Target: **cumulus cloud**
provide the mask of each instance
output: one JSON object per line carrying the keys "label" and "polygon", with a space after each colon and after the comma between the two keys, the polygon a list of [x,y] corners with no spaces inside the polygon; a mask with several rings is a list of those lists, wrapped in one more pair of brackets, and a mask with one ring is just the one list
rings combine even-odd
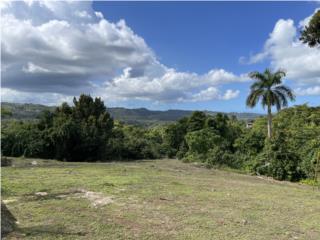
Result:
{"label": "cumulus cloud", "polygon": [[238,90],[228,90],[224,93],[221,93],[218,87],[220,85],[235,82],[247,81],[248,78],[245,75],[241,76],[237,76],[222,69],[211,70],[210,72],[203,75],[199,75],[195,73],[185,72],[178,72],[174,69],[170,69],[162,65],[154,67],[161,73],[153,77],[149,77],[148,71],[155,72],[149,68],[144,76],[133,76],[131,72],[131,68],[124,69],[123,74],[116,78],[111,82],[107,82],[104,89],[107,96],[116,95],[112,98],[118,98],[122,100],[134,99],[145,100],[151,100],[169,102],[206,101],[218,99],[221,100],[228,100],[236,97],[240,94]]}
{"label": "cumulus cloud", "polygon": [[224,93],[224,96],[223,94],[222,99],[227,100],[231,99],[236,98],[239,96],[240,92],[239,90],[234,90],[236,91],[229,89]]}
{"label": "cumulus cloud", "polygon": [[295,93],[298,95],[304,96],[305,95],[319,95],[320,97],[320,86],[315,86],[313,87],[303,88],[299,88],[295,89]]}
{"label": "cumulus cloud", "polygon": [[190,100],[188,99],[181,99],[185,101],[191,101],[195,102],[200,101],[206,101],[214,99],[225,100],[229,100],[238,97],[238,96],[240,92],[239,90],[232,90],[230,89],[226,90],[224,94],[221,94],[219,90],[215,87],[210,87],[206,89],[199,92],[200,93],[193,94]]}
{"label": "cumulus cloud", "polygon": [[65,1],[28,1],[20,2],[2,1],[0,6],[2,15],[1,44],[3,100],[30,100],[36,101],[41,100],[43,96],[48,96],[50,104],[56,100],[58,104],[63,99],[68,99],[72,96],[84,92],[116,100],[124,100],[137,99],[160,102],[181,101],[203,101],[217,99],[227,100],[238,96],[239,90],[228,90],[224,93],[219,91],[219,86],[230,83],[248,81],[246,75],[236,75],[223,69],[213,69],[202,75],[195,73],[177,71],[160,63],[151,49],[146,43],[143,38],[137,35],[123,20],[113,23],[104,18],[103,14],[92,9],[91,2]]}
{"label": "cumulus cloud", "polygon": [[307,25],[311,18],[312,15],[300,21],[298,28],[290,18],[286,20],[282,19],[278,20],[264,45],[263,51],[252,56],[248,59],[240,58],[240,61],[252,64],[260,62],[266,59],[270,60],[272,69],[285,69],[287,73],[287,78],[293,81],[294,85],[302,87],[313,87],[320,84],[320,50],[316,48],[311,48],[299,41],[299,33],[302,28]]}
{"label": "cumulus cloud", "polygon": [[[79,4],[68,8],[74,10],[75,16],[82,18],[82,24],[72,22],[68,13],[61,13],[62,5],[74,4],[67,2],[34,2],[20,11],[16,9],[23,6],[22,2],[11,3],[10,8],[3,11],[2,22],[2,63],[4,67],[2,86],[23,91],[33,90],[39,92],[45,91],[56,92],[56,85],[63,85],[67,93],[69,89],[73,93],[74,88],[88,87],[99,75],[105,79],[112,79],[119,69],[129,66],[136,68],[143,68],[154,60],[153,54],[142,38],[134,34],[123,20],[116,23],[111,23],[104,19],[95,22],[87,21],[90,10],[75,10]],[[42,20],[38,17],[34,20],[32,10],[42,8],[52,13],[53,20],[46,17]],[[15,16],[11,12],[16,12]]]}

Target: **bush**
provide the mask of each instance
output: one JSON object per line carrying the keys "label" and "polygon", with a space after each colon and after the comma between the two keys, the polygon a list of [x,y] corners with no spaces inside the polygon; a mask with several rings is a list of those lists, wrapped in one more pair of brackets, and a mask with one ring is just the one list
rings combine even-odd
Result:
{"label": "bush", "polygon": [[277,136],[270,140],[266,140],[266,144],[262,152],[257,156],[256,163],[254,169],[258,174],[267,175],[272,177],[278,180],[298,181],[306,177],[300,166],[301,159],[299,157],[295,152],[290,151],[286,145],[285,138],[284,134],[280,132]]}
{"label": "bush", "polygon": [[193,153],[202,154],[206,154],[212,148],[217,145],[220,145],[223,140],[222,138],[213,131],[209,129],[204,129],[196,131],[192,132],[190,132],[185,136],[187,147],[188,145],[189,152]]}
{"label": "bush", "polygon": [[224,165],[232,167],[233,165],[234,167],[234,156],[231,152],[220,147],[215,147],[211,149],[210,149],[206,155],[206,161],[207,165],[212,167],[213,166],[215,165],[220,166]]}
{"label": "bush", "polygon": [[252,130],[247,130],[243,132],[243,133],[240,137],[236,139],[234,145],[235,151],[235,155],[236,157],[234,158],[233,167],[240,169],[240,168],[245,170],[248,171],[252,171],[253,167],[255,164],[256,158],[259,153],[263,150],[264,145],[264,141],[266,136],[262,133],[258,131]]}
{"label": "bush", "polygon": [[201,154],[188,152],[182,159],[182,161],[187,163],[196,162],[204,162],[204,161],[206,158],[205,154]]}

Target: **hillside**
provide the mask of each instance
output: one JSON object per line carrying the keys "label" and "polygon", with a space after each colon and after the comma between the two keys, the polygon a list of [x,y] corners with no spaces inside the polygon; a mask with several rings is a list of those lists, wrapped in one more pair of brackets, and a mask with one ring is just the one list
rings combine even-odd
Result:
{"label": "hillside", "polygon": [[2,199],[19,222],[17,231],[10,234],[6,239],[39,239],[43,240],[56,239],[138,239],[159,240],[164,239],[187,240],[215,239],[224,240],[236,239],[247,240],[260,240],[273,239],[290,240],[294,239],[307,240],[320,240],[320,207],[319,203],[320,193],[311,187],[287,182],[280,182],[261,177],[244,175],[226,171],[206,169],[197,165],[183,163],[177,160],[161,160],[132,162],[96,163],[77,163],[59,162],[52,160],[28,159],[15,159],[13,163],[16,167],[3,167],[2,172]]}
{"label": "hillside", "polygon": [[[130,124],[143,125],[150,125],[158,123],[162,124],[165,123],[176,121],[184,117],[191,115],[192,111],[184,110],[171,110],[161,111],[149,110],[145,108],[130,109],[117,107],[112,108],[108,108],[108,112],[112,115],[114,119]],[[11,119],[28,120],[32,120],[36,119],[40,115],[42,111],[47,110],[52,111],[56,108],[53,106],[48,106],[37,104],[23,104],[3,102],[2,105],[2,109],[8,111],[12,114],[10,115],[1,116],[3,120]],[[243,120],[252,119],[262,116],[261,114],[251,113],[240,113],[232,112],[230,113],[226,113],[230,116],[234,115],[239,119]],[[217,113],[212,111],[206,111],[207,114],[213,115]]]}

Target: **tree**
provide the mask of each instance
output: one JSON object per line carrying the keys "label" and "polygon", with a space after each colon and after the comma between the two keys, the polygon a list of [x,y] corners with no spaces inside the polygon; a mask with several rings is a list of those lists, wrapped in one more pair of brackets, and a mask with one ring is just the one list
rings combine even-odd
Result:
{"label": "tree", "polygon": [[206,114],[204,112],[198,111],[194,111],[196,112],[193,112],[189,119],[188,124],[188,132],[196,131],[202,129],[204,126],[206,119]]}
{"label": "tree", "polygon": [[255,107],[257,103],[261,100],[261,103],[264,109],[267,105],[268,121],[268,138],[271,138],[272,134],[272,106],[276,106],[278,112],[282,107],[286,107],[288,104],[288,99],[292,101],[296,98],[295,97],[292,91],[288,86],[282,85],[282,78],[286,75],[284,71],[280,70],[273,72],[267,69],[262,73],[255,71],[249,74],[250,78],[256,80],[251,86],[251,91],[249,95],[246,100],[246,105],[251,108]]}
{"label": "tree", "polygon": [[184,143],[184,139],[187,132],[189,118],[184,118],[180,119],[177,123],[171,124],[166,127],[164,131],[164,143],[168,157],[174,157],[177,153]]}
{"label": "tree", "polygon": [[[73,147],[73,154],[71,158],[73,160],[104,160],[106,145],[110,136],[112,135],[113,119],[107,111],[103,101],[99,98],[94,99],[89,95],[81,94],[78,100],[75,97],[73,101],[74,105],[71,109],[65,104],[60,107],[60,111],[63,117],[68,116],[71,112],[71,125],[66,129],[70,129],[71,133],[76,133],[70,135],[70,142]],[[77,134],[80,139],[74,138]],[[72,127],[76,125],[76,128]]]}
{"label": "tree", "polygon": [[313,16],[308,24],[301,33],[301,35],[300,39],[303,43],[307,43],[310,47],[320,46],[320,10],[318,10]]}

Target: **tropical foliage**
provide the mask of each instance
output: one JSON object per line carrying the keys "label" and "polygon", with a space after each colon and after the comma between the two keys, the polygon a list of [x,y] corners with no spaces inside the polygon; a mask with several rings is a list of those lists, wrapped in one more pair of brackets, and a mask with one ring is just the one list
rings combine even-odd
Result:
{"label": "tropical foliage", "polygon": [[82,95],[78,99],[74,99],[73,107],[65,103],[52,111],[44,111],[38,121],[12,121],[2,126],[2,155],[7,156],[15,156],[36,157],[69,161],[102,161],[168,158],[178,158],[186,162],[200,162],[209,167],[226,167],[256,174],[268,175],[280,180],[286,180],[297,181],[304,178],[313,179],[317,173],[318,159],[320,152],[320,107],[310,107],[303,105],[284,109],[275,115],[273,121],[274,135],[268,140],[266,131],[267,117],[262,117],[255,120],[252,128],[246,128],[245,121],[219,113],[213,116],[196,111],[189,117],[185,117],[172,124],[154,126],[149,128],[123,124],[111,118],[103,102],[98,98]]}

